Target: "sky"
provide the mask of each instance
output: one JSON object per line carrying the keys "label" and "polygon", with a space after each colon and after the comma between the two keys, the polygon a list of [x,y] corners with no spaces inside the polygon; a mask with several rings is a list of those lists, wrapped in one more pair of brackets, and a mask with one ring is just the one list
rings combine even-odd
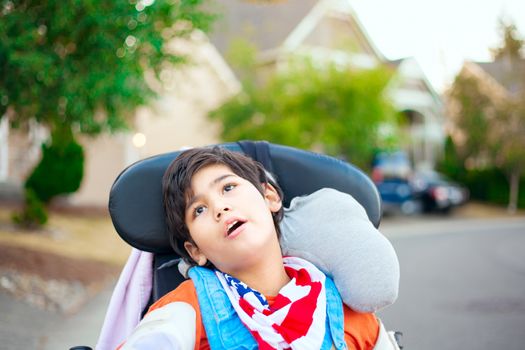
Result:
{"label": "sky", "polygon": [[489,49],[497,46],[501,41],[498,26],[499,18],[510,19],[516,25],[521,38],[525,38],[525,0],[355,0],[351,0],[352,6],[369,37],[382,54],[389,59],[396,59],[406,57],[415,57],[430,82],[438,92],[442,92],[451,82],[465,60],[478,61],[490,61],[491,57]]}

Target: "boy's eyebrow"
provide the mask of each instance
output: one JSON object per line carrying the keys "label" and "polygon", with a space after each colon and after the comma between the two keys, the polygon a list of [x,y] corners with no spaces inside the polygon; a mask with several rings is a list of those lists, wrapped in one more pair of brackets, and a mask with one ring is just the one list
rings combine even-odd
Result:
{"label": "boy's eyebrow", "polygon": [[[208,187],[211,188],[219,183],[226,178],[237,176],[234,174],[225,174],[218,177],[211,182],[210,183]],[[186,210],[190,208],[201,196],[199,195],[195,196],[194,194],[189,200],[186,206]]]}

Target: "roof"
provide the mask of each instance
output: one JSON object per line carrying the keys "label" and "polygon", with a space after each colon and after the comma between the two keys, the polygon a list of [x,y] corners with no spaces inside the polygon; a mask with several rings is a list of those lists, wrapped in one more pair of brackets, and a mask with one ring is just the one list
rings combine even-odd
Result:
{"label": "roof", "polygon": [[385,58],[385,62],[390,66],[396,68],[398,68],[407,58],[404,57],[402,58],[392,60],[386,59]]}
{"label": "roof", "polygon": [[[417,79],[427,90],[429,94],[433,97],[434,101],[440,105],[442,104],[441,96],[435,89],[433,85],[431,84],[416,58],[414,57],[403,57],[398,59],[392,60],[386,60],[385,58],[385,63],[390,67],[394,69],[399,74],[404,74],[400,72],[404,69],[400,66],[409,64],[413,67],[412,72],[415,70],[417,73],[415,77],[413,73],[411,75],[412,80]],[[405,74],[404,78],[409,78]]]}
{"label": "roof", "polygon": [[215,23],[210,36],[211,41],[223,55],[227,52],[230,43],[233,39],[240,38],[251,42],[261,51],[269,50],[279,47],[312,9],[317,4],[317,0],[293,0],[281,1],[270,3],[257,3],[252,1],[230,0],[217,0],[217,9],[220,17]]}
{"label": "roof", "polygon": [[515,95],[519,93],[523,86],[523,81],[525,78],[525,59],[519,59],[518,61],[512,62],[508,59],[503,58],[492,62],[474,62],[501,85],[506,88],[511,95]]}

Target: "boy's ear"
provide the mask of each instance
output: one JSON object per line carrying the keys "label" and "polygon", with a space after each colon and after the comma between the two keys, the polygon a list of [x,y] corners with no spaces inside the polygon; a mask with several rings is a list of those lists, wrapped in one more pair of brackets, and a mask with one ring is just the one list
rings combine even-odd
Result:
{"label": "boy's ear", "polygon": [[263,184],[264,192],[264,197],[267,203],[269,208],[272,213],[278,212],[281,209],[282,205],[282,200],[279,195],[278,191],[269,183],[265,183]]}
{"label": "boy's ear", "polygon": [[195,244],[188,241],[184,242],[184,246],[186,250],[193,260],[200,266],[204,266],[207,262],[207,258],[200,250]]}

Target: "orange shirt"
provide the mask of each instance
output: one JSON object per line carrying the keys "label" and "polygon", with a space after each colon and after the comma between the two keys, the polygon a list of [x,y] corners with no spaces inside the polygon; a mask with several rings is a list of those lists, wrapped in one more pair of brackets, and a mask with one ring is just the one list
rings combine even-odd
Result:
{"label": "orange shirt", "polygon": [[[374,314],[370,313],[358,313],[343,304],[345,341],[350,349],[357,350],[373,349],[379,333],[379,323]],[[202,321],[196,290],[192,280],[186,280],[174,290],[164,296],[151,306],[149,311],[156,309],[173,302],[185,302],[191,305],[196,311],[196,337],[195,350],[210,349]],[[269,297],[267,302],[272,303],[273,298]]]}

